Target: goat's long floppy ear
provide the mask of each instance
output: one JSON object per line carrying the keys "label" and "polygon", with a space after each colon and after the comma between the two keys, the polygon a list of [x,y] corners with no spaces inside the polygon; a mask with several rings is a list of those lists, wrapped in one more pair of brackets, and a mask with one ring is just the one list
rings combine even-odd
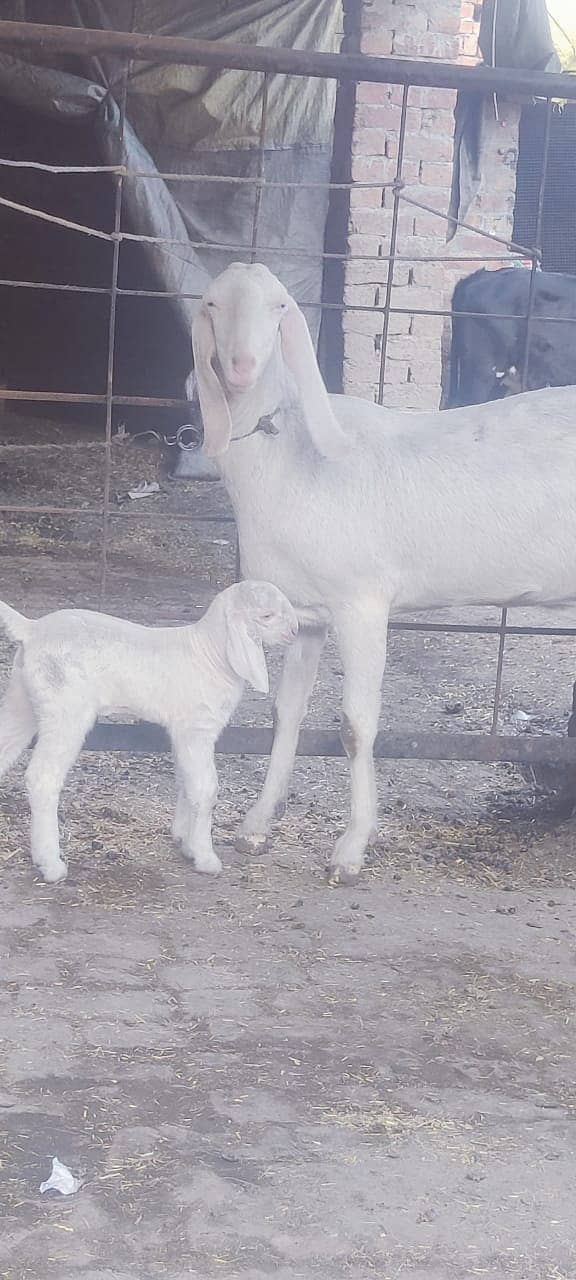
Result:
{"label": "goat's long floppy ear", "polygon": [[280,328],[283,358],[296,383],[308,431],[318,452],[329,460],[344,456],[348,443],[346,437],[335,416],[319,369],[313,344],[306,320],[295,301],[291,299],[288,309],[282,318]]}
{"label": "goat's long floppy ear", "polygon": [[226,607],[226,655],[231,667],[240,678],[247,681],[257,692],[269,693],[269,680],[265,656],[261,640],[254,635],[250,619],[241,605],[228,601]]}
{"label": "goat's long floppy ear", "polygon": [[194,358],[194,365],[204,429],[203,452],[209,457],[214,457],[225,452],[229,445],[232,428],[231,418],[225,395],[211,361],[216,353],[214,334],[210,317],[203,305],[192,323],[192,342]]}

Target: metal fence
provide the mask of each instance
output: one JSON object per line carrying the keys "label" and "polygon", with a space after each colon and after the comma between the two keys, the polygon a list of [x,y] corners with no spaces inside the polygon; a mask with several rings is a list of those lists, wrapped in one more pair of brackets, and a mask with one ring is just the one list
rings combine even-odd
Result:
{"label": "metal fence", "polygon": [[[119,54],[123,65],[119,94],[118,158],[122,153],[129,68],[132,60],[261,72],[264,82],[260,136],[260,157],[264,152],[269,78],[276,74],[403,86],[396,171],[393,182],[329,183],[330,189],[350,190],[362,187],[392,188],[393,204],[385,297],[377,307],[321,301],[321,309],[377,312],[382,318],[378,399],[383,402],[390,316],[394,314],[450,316],[450,310],[392,306],[395,262],[417,260],[397,252],[399,211],[403,203],[444,216],[406,193],[403,172],[407,115],[412,86],[504,93],[510,99],[542,97],[548,104],[543,167],[540,175],[536,243],[531,246],[515,245],[461,221],[488,246],[486,254],[440,258],[446,264],[508,259],[511,252],[532,262],[525,331],[524,374],[527,368],[532,334],[535,279],[540,257],[540,239],[552,99],[576,100],[575,77],[417,61],[318,53],[95,30],[2,21],[0,25],[0,47],[21,47],[70,55]],[[111,504],[113,415],[116,405],[185,408],[187,402],[176,398],[115,395],[114,386],[117,301],[122,295],[167,298],[176,296],[165,291],[123,289],[119,284],[120,248],[125,241],[147,241],[169,250],[176,242],[134,235],[122,229],[123,190],[126,179],[217,182],[223,178],[169,173],[148,174],[132,172],[119,164],[96,167],[62,166],[61,173],[107,173],[115,185],[113,231],[107,234],[0,197],[1,206],[107,240],[112,244],[111,276],[108,288],[73,287],[75,292],[106,294],[109,298],[108,347],[106,390],[100,394],[14,390],[2,390],[3,400],[95,404],[105,408],[103,504],[95,507],[0,505],[0,514],[90,515],[100,518],[100,606],[106,603],[110,525],[116,517],[131,518]],[[511,626],[505,609],[498,625],[393,621],[393,630],[491,635],[499,637],[490,733],[390,732],[378,734],[374,751],[379,758],[576,764],[576,741],[548,735],[510,736],[498,734],[503,664],[508,635],[576,637],[576,627]],[[85,744],[97,750],[166,751],[168,743],[162,730],[150,725],[99,724]],[[218,749],[224,753],[264,755],[271,751],[272,729],[231,726],[221,738]],[[267,253],[259,241],[260,196],[267,184],[261,164],[255,179],[225,177],[226,183],[251,182],[256,192],[251,244],[211,246],[244,254],[253,261]],[[337,732],[313,729],[301,731],[298,754],[337,756],[344,754]],[[71,285],[1,279],[1,286],[68,291]],[[576,321],[538,316],[539,321],[572,323]],[[200,523],[211,518],[190,512],[190,519]],[[323,258],[346,259],[346,254],[332,253]],[[41,161],[21,163],[42,169]],[[497,317],[518,321],[518,315]],[[300,250],[285,251],[299,257]]]}

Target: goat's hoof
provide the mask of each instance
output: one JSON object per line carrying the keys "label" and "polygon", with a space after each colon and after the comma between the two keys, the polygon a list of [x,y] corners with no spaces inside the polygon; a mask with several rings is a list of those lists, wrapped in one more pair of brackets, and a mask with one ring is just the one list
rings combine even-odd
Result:
{"label": "goat's hoof", "polygon": [[263,834],[254,834],[240,833],[235,840],[235,847],[236,851],[250,857],[258,857],[267,852],[269,845],[269,839],[267,835]]}
{"label": "goat's hoof", "polygon": [[223,869],[222,864],[219,858],[215,856],[213,858],[204,860],[194,861],[195,870],[202,875],[216,876],[220,875]]}
{"label": "goat's hoof", "polygon": [[328,883],[330,887],[340,887],[351,886],[357,883],[359,879],[361,868],[353,864],[349,865],[342,865],[328,866]]}
{"label": "goat's hoof", "polygon": [[42,877],[45,883],[55,884],[64,881],[68,874],[68,868],[66,863],[61,858],[58,861],[46,866],[38,866],[36,868]]}

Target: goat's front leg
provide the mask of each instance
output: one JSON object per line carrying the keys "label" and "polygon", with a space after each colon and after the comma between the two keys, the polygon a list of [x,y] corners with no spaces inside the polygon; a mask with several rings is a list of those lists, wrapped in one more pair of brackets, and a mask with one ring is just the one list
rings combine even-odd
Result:
{"label": "goat's front leg", "polygon": [[378,726],[381,697],[381,685],[386,661],[388,606],[382,598],[373,598],[349,607],[335,618],[336,628],[344,675],[341,729],[341,739],[350,763],[351,803],[349,822],[343,835],[338,839],[330,861],[329,878],[332,885],[353,884],[357,879],[362,867],[366,846],[376,830],[377,820],[377,795],[373,748]]}
{"label": "goat's front leg", "polygon": [[188,839],[192,814],[186,792],[185,779],[176,760],[175,762],[176,784],[176,800],[172,826],[172,836],[176,843],[183,843]]}
{"label": "goat's front leg", "polygon": [[218,875],[222,869],[222,865],[212,846],[212,814],[218,791],[218,782],[214,759],[214,740],[205,734],[190,732],[173,740],[177,771],[177,801],[172,830],[174,836],[181,844],[184,855],[192,861],[197,871],[205,874]]}
{"label": "goat's front leg", "polygon": [[301,629],[296,640],[287,650],[275,705],[275,733],[271,757],[263,789],[257,801],[245,816],[236,845],[238,851],[251,854],[263,853],[267,847],[269,830],[273,819],[283,812],[293,769],[300,727],[306,713],[311,692],[315,681],[320,657],[326,638],[326,628]]}

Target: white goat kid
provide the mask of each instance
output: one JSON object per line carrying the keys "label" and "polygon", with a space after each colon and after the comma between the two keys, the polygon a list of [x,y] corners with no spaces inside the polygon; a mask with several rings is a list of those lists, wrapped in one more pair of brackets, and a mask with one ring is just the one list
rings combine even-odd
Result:
{"label": "white goat kid", "polygon": [[302,622],[317,626],[304,631],[288,653],[277,700],[275,744],[262,794],[243,822],[241,846],[264,849],[273,817],[283,806],[300,731],[329,619],[335,627],[344,671],[342,739],[351,767],[351,815],[330,860],[333,883],[355,881],[377,818],[373,755],[390,613],[454,605],[556,605],[576,599],[576,388],[553,388],[453,411],[406,414],[349,396],[327,396],[304,317],[284,287],[264,266],[233,264],[216,279],[205,294],[193,327],[195,369],[204,425],[204,452],[215,457],[232,501],[238,525],[243,573],[272,580],[289,596]]}
{"label": "white goat kid", "polygon": [[223,869],[212,845],[211,822],[218,785],[213,753],[216,741],[240,700],[245,680],[260,692],[268,692],[268,675],[262,643],[285,644],[297,634],[297,617],[285,596],[270,583],[245,581],[219,594],[196,625],[153,629],[99,613],[80,610],[59,611],[32,622],[0,601],[0,623],[19,647],[8,688],[0,707],[0,778],[38,735],[25,779],[31,808],[31,858],[47,882],[58,882],[68,874],[59,845],[58,802],[63,783],[98,715],[118,709],[166,727],[175,755],[178,785],[173,834],[200,873],[217,874]]}

